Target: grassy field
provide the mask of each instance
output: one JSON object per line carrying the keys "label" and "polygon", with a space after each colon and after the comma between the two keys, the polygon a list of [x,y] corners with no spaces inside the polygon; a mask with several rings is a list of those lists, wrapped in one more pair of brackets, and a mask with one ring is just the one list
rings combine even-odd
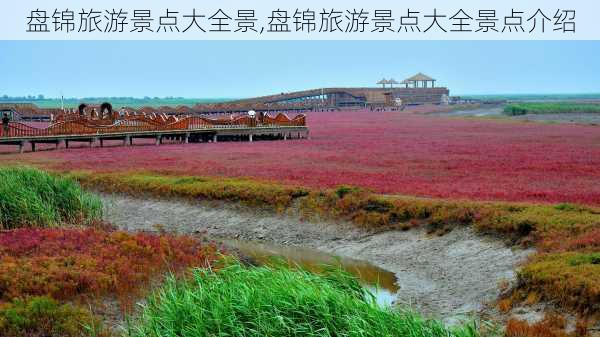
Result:
{"label": "grassy field", "polygon": [[508,115],[515,116],[529,114],[543,114],[566,113],[600,113],[600,104],[586,103],[555,102],[557,103],[515,103],[506,105],[503,112]]}
{"label": "grassy field", "polygon": [[473,326],[460,326],[450,330],[437,321],[426,320],[413,313],[381,308],[376,305],[372,294],[366,293],[353,277],[337,269],[318,276],[299,269],[293,271],[283,267],[244,267],[238,264],[233,264],[217,271],[195,269],[191,279],[180,281],[172,278],[147,301],[140,318],[129,327],[128,337],[190,337],[216,335],[223,336],[380,336],[449,337],[479,336]]}

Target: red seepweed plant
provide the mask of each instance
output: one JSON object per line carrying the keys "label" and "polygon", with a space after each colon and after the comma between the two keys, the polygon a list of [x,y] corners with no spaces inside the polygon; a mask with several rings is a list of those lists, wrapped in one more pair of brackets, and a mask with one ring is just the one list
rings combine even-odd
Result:
{"label": "red seepweed plant", "polygon": [[324,188],[346,185],[368,188],[378,193],[458,199],[520,201],[552,203],[565,202],[593,205],[600,205],[600,154],[600,143],[597,126],[569,125],[553,125],[498,120],[435,117],[399,112],[342,111],[322,113],[310,113],[307,120],[311,131],[311,141],[300,140],[249,142],[222,142],[211,144],[176,144],[159,146],[108,147],[91,150],[87,148],[31,153],[13,158],[59,170],[86,170],[106,172],[149,171],[181,175],[243,177]]}
{"label": "red seepweed plant", "polygon": [[95,297],[114,295],[121,301],[122,309],[128,306],[150,282],[168,272],[176,273],[189,266],[208,267],[218,258],[219,251],[214,244],[205,244],[192,237],[142,233],[132,234],[120,231],[107,231],[95,229],[76,229],[54,228],[52,229],[21,229],[0,232],[0,301],[9,301],[15,298],[24,298],[30,296],[49,296],[61,300],[68,300],[84,297]]}

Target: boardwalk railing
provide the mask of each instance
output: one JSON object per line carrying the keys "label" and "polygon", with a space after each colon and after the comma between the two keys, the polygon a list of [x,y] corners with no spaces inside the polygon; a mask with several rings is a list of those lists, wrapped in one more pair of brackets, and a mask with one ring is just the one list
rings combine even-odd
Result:
{"label": "boardwalk railing", "polygon": [[152,117],[141,115],[126,116],[121,119],[113,120],[96,120],[76,117],[66,118],[43,128],[34,127],[20,122],[10,122],[7,134],[3,124],[0,130],[0,137],[7,138],[27,138],[69,135],[83,135],[120,134],[134,132],[180,131],[189,130],[233,128],[250,128],[271,127],[306,126],[306,117],[303,113],[291,118],[282,113],[280,113],[273,117],[267,114],[259,117],[243,116],[215,119],[199,116],[187,116],[182,118],[159,116]]}

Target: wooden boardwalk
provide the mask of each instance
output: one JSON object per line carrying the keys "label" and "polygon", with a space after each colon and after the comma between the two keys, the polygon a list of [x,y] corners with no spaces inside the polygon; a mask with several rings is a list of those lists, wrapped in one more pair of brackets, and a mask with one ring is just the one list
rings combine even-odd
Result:
{"label": "wooden boardwalk", "polygon": [[9,129],[7,134],[3,126],[0,132],[0,145],[7,145],[18,146],[21,153],[27,149],[36,150],[36,144],[53,144],[58,148],[62,146],[68,148],[71,143],[88,143],[91,148],[95,145],[104,146],[105,141],[121,141],[124,146],[133,145],[133,139],[154,139],[156,145],[162,144],[163,140],[178,141],[182,143],[201,142],[216,142],[225,140],[250,141],[262,139],[308,138],[309,131],[305,123],[305,115],[299,115],[291,119],[284,114],[280,114],[274,117],[267,115],[256,118],[248,116],[242,116],[218,119],[210,119],[205,117],[189,116],[178,118],[171,116],[167,117],[130,116],[120,119],[104,120],[77,119],[60,121],[43,128],[37,128],[23,123],[15,122],[9,123]]}

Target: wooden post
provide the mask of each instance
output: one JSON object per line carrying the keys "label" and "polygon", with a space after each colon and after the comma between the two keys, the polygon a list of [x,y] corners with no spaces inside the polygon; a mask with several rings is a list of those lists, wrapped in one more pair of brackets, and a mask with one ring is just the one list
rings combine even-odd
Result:
{"label": "wooden post", "polygon": [[69,147],[69,140],[65,139],[65,148],[68,149]]}
{"label": "wooden post", "polygon": [[26,142],[27,141],[21,141],[19,145],[19,153],[24,153]]}
{"label": "wooden post", "polygon": [[126,136],[125,137],[123,141],[123,146],[127,146],[130,145],[130,136],[128,135]]}
{"label": "wooden post", "polygon": [[160,145],[161,143],[161,137],[162,139],[161,135],[158,135],[156,138],[156,146]]}
{"label": "wooden post", "polygon": [[100,147],[103,147],[103,139],[101,138],[99,139],[100,143]]}
{"label": "wooden post", "polygon": [[36,148],[35,150],[35,142],[31,142],[31,146],[32,152],[35,152]]}

